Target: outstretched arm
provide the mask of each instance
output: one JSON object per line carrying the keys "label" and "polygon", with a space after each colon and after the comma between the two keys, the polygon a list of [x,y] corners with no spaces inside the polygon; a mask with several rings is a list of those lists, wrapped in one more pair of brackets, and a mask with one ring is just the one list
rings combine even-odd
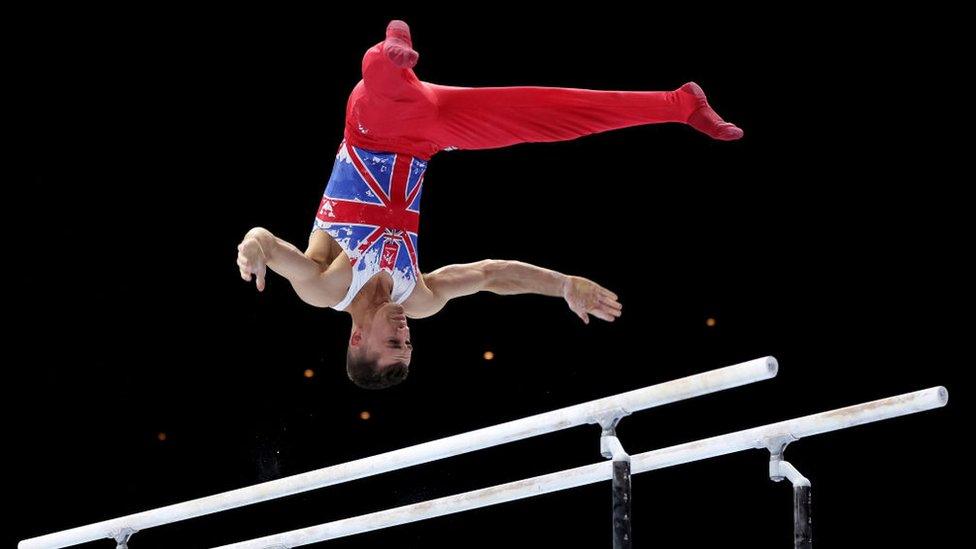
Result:
{"label": "outstretched arm", "polygon": [[242,279],[249,281],[255,276],[257,291],[263,291],[266,284],[266,274],[268,268],[290,281],[296,292],[303,301],[318,307],[329,307],[339,302],[342,297],[341,281],[335,275],[289,243],[275,236],[268,230],[261,228],[254,228],[249,231],[239,245],[237,261]]}
{"label": "outstretched arm", "polygon": [[590,314],[605,321],[612,321],[621,314],[621,307],[616,294],[585,278],[565,275],[558,272],[518,261],[496,260],[484,260],[479,262],[446,266],[424,276],[424,285],[406,304],[409,316],[424,317],[437,313],[450,299],[485,291],[502,295],[537,294],[564,298],[573,312],[588,324]]}

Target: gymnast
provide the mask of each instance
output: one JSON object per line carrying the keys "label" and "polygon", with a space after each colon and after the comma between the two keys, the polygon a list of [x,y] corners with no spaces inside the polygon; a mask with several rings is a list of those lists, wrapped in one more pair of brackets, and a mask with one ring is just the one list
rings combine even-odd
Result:
{"label": "gymnast", "polygon": [[406,22],[395,20],[388,24],[385,40],[367,51],[362,62],[362,80],[355,86],[347,102],[344,135],[304,253],[260,226],[249,231],[238,247],[238,266],[243,280],[256,280],[257,291],[264,291],[268,267],[288,280],[299,297],[308,304],[347,312],[353,319],[346,360],[348,377],[361,388],[380,389],[400,383],[408,373],[412,349],[407,319],[428,317],[440,311],[449,300],[483,291],[504,295],[531,293],[563,298],[571,311],[588,324],[590,315],[610,323],[622,314],[617,295],[586,278],[567,275],[518,261],[489,260],[445,266],[428,273],[420,273],[417,250],[421,192],[428,160],[439,151],[501,148],[519,143],[563,141],[618,128],[668,122],[684,123],[716,140],[741,139],[742,130],[718,116],[697,84],[690,82],[673,91],[608,91],[547,87],[453,87],[420,81],[413,70],[418,60]]}

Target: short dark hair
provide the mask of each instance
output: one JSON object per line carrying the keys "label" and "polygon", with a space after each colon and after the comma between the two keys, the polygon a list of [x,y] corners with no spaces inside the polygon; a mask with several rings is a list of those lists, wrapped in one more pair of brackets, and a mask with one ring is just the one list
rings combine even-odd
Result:
{"label": "short dark hair", "polygon": [[398,384],[406,378],[409,372],[408,364],[401,362],[397,362],[385,367],[379,367],[378,362],[378,357],[365,351],[354,351],[352,346],[347,349],[347,375],[352,382],[361,388],[375,390],[387,388]]}

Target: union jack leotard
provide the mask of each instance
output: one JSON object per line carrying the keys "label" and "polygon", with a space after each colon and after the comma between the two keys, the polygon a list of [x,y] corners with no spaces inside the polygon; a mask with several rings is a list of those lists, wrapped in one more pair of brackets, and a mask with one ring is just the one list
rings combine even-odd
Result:
{"label": "union jack leotard", "polygon": [[412,292],[420,275],[417,257],[417,245],[421,192],[427,163],[408,154],[371,151],[349,145],[344,141],[341,145],[328,183],[315,219],[313,230],[323,230],[330,234],[348,255],[353,271],[353,279],[346,296],[332,308],[344,310],[367,282],[380,271],[387,271],[393,279],[392,300],[401,304]]}

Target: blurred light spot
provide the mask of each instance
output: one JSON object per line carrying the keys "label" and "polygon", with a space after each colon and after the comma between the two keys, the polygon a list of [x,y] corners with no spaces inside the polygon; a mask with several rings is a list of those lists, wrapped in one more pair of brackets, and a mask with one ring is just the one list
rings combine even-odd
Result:
{"label": "blurred light spot", "polygon": [[710,317],[706,319],[706,326],[710,327],[714,327],[716,324],[716,319],[711,317]]}
{"label": "blurred light spot", "polygon": [[494,356],[495,356],[493,352],[491,351],[485,351],[483,355],[484,360],[488,361],[493,360]]}
{"label": "blurred light spot", "polygon": [[368,420],[372,417],[369,411],[364,411],[359,414],[360,419],[364,420]]}
{"label": "blurred light spot", "polygon": [[314,370],[310,369],[306,369],[304,372],[304,377],[306,378],[310,378],[314,377],[315,373]]}
{"label": "blurred light spot", "polygon": [[161,442],[166,441],[167,439],[167,434],[164,432],[159,432],[157,435],[157,439]]}

